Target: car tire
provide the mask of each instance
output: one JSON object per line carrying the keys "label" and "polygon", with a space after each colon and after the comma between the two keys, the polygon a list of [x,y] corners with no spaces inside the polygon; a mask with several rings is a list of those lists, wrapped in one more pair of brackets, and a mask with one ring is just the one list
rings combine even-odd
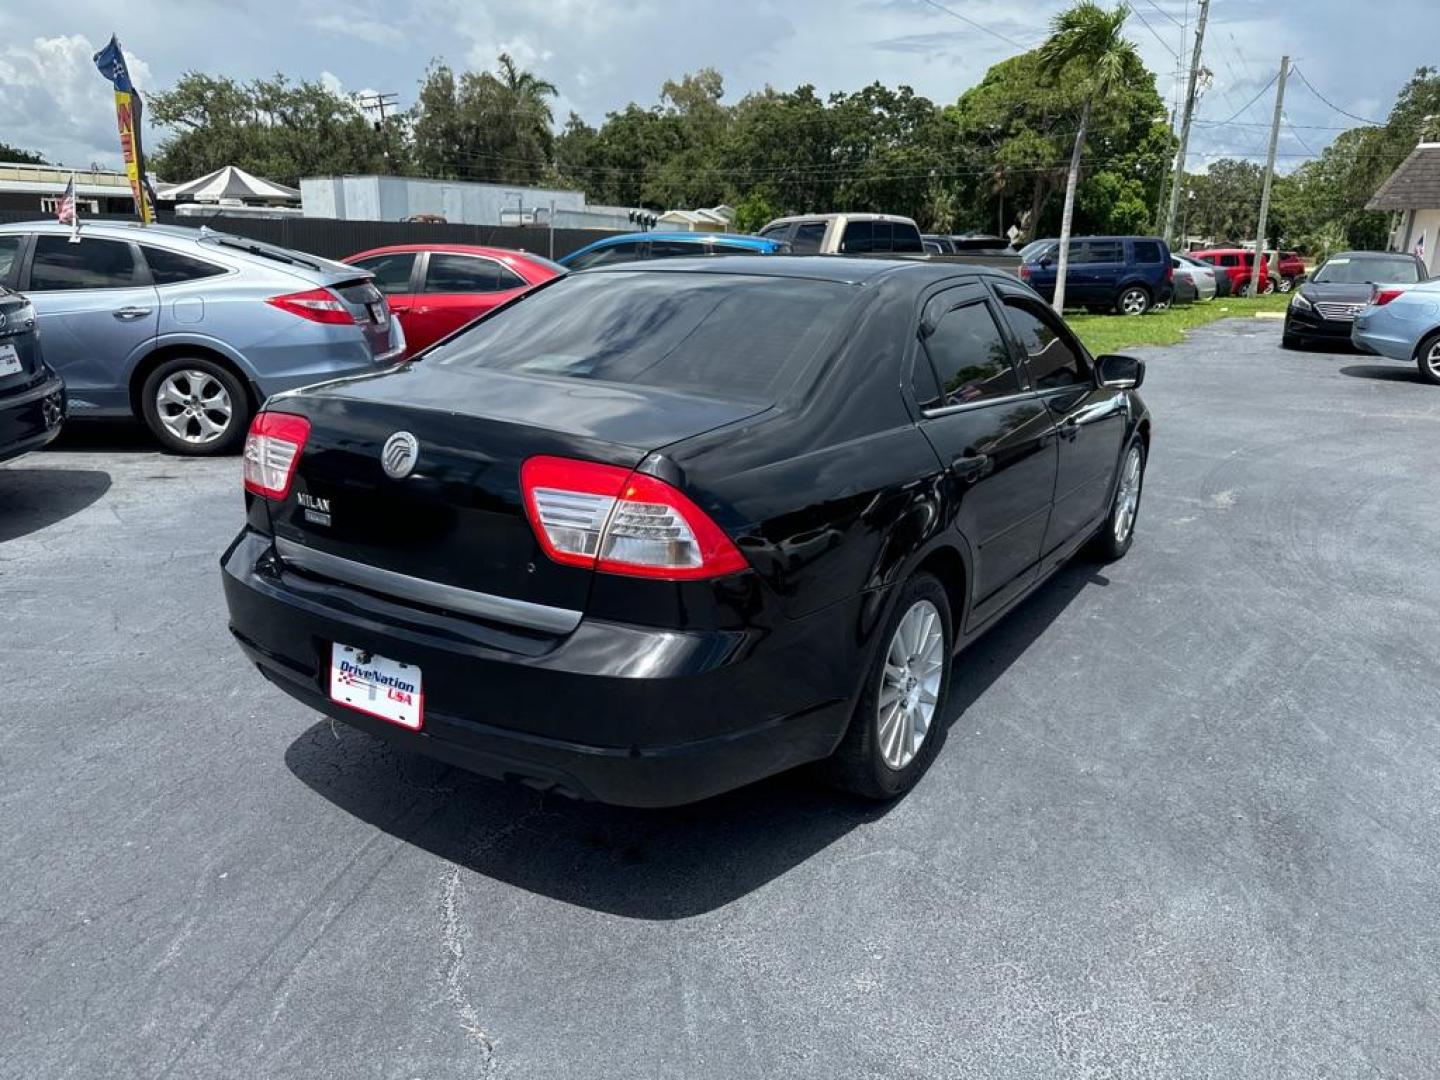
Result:
{"label": "car tire", "polygon": [[252,409],[246,388],[240,378],[227,368],[211,359],[197,357],[174,357],[160,364],[145,379],[140,392],[142,419],[164,448],[173,453],[190,456],[216,456],[238,451],[247,433]]}
{"label": "car tire", "polygon": [[1276,287],[1280,293],[1285,294],[1291,292],[1294,287],[1294,279],[1290,278],[1281,278]]}
{"label": "car tire", "polygon": [[1250,292],[1250,285],[1247,280],[1238,284],[1233,291],[1236,298],[1245,298],[1249,296]]}
{"label": "car tire", "polygon": [[1278,279],[1271,277],[1267,277],[1264,284],[1263,294],[1269,294],[1278,291],[1279,287]]}
{"label": "car tire", "polygon": [[1440,385],[1440,333],[1432,333],[1417,346],[1415,357],[1420,378],[1433,385]]}
{"label": "car tire", "polygon": [[1152,304],[1152,299],[1148,290],[1142,286],[1134,285],[1122,289],[1116,297],[1114,307],[1116,313],[1129,316],[1135,316],[1142,315],[1149,311]]}
{"label": "car tire", "polygon": [[1123,558],[1132,545],[1141,499],[1147,455],[1144,441],[1136,436],[1130,443],[1121,459],[1110,512],[1092,544],[1092,553],[1099,561],[1110,562]]}
{"label": "car tire", "polygon": [[[879,637],[879,643],[846,734],[828,763],[830,782],[846,791],[873,800],[894,799],[912,788],[927,769],[939,746],[945,721],[953,646],[952,616],[945,587],[930,573],[917,573],[904,584]],[[916,741],[915,727],[925,725]]]}

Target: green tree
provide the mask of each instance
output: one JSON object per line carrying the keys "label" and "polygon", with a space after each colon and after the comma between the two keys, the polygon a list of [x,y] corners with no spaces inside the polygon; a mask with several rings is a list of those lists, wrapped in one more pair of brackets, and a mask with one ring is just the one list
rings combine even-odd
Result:
{"label": "green tree", "polygon": [[422,175],[443,178],[534,185],[550,172],[555,140],[550,100],[558,93],[554,84],[518,67],[509,55],[501,54],[496,72],[463,72],[458,77],[449,66],[439,62],[427,70],[411,115],[411,134],[415,167]]}
{"label": "green tree", "polygon": [[48,164],[40,154],[11,146],[0,141],[0,162],[36,164]]}
{"label": "green tree", "polygon": [[1122,3],[1109,13],[1092,0],[1081,1],[1054,18],[1050,36],[1039,48],[1040,68],[1050,82],[1059,82],[1066,72],[1078,68],[1083,74],[1082,102],[1075,132],[1062,214],[1054,307],[1063,311],[1068,260],[1068,246],[1087,130],[1095,103],[1111,98],[1123,84],[1128,73],[1143,67],[1133,44],[1123,37],[1123,28],[1130,9]]}

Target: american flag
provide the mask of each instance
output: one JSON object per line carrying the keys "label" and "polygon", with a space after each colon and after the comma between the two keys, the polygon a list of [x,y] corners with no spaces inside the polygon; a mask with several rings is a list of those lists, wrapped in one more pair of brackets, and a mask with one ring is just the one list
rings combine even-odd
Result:
{"label": "american flag", "polygon": [[1426,235],[1423,231],[1415,245],[1413,254],[1424,262],[1425,259],[1425,247]]}
{"label": "american flag", "polygon": [[66,224],[74,226],[78,224],[75,185],[75,178],[73,173],[58,204],[57,213],[57,221],[62,224]]}

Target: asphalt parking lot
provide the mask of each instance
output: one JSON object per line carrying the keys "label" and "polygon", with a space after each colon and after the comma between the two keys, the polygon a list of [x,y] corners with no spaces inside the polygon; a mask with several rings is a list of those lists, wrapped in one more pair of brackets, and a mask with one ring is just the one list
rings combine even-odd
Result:
{"label": "asphalt parking lot", "polygon": [[127,430],[85,431],[0,471],[0,1075],[11,1077],[817,1077],[1411,1078],[1440,1074],[1440,664],[1440,511],[1435,470],[1440,394],[1404,366],[1355,355],[1282,352],[1276,322],[1216,323],[1175,348],[1145,352],[1156,437],[1134,550],[1118,565],[1072,565],[960,661],[947,744],[915,792],[891,807],[858,806],[798,773],[677,812],[618,811],[499,786],[424,760],[399,757],[368,736],[319,720],[249,669],[227,634],[216,559],[242,519],[237,462],[166,458]]}

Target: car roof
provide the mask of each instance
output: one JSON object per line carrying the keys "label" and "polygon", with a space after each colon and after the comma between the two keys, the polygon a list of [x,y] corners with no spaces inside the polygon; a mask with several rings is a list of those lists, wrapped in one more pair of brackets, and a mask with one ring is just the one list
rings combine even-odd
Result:
{"label": "car roof", "polygon": [[524,259],[543,258],[536,253],[521,250],[459,243],[416,243],[406,244],[384,245],[369,249],[347,256],[342,261],[349,262],[359,258],[387,254],[430,252],[473,255],[502,260],[514,258]]}
{"label": "car roof", "polygon": [[790,215],[774,219],[766,224],[767,229],[777,225],[798,222],[843,220],[850,221],[885,221],[915,224],[914,219],[903,215],[878,213],[838,212]]}
{"label": "car roof", "polygon": [[674,231],[653,231],[619,234],[592,242],[588,247],[607,246],[623,242],[659,240],[704,244],[719,241],[742,246],[749,246],[759,248],[770,248],[778,245],[773,239],[744,234]]}
{"label": "car roof", "polygon": [[873,281],[887,275],[904,272],[928,280],[938,280],[960,276],[983,276],[1003,278],[1018,285],[1018,279],[992,268],[962,263],[934,263],[917,259],[863,258],[832,255],[783,255],[765,259],[710,257],[691,258],[683,257],[602,265],[579,273],[585,275],[612,273],[704,273],[819,280],[858,285]]}
{"label": "car roof", "polygon": [[[87,232],[102,233],[139,233],[144,235],[131,235],[130,239],[139,239],[145,236],[156,236],[195,240],[200,238],[200,226],[192,227],[162,224],[143,225],[137,221],[119,221],[81,218],[80,226],[81,235]],[[73,227],[69,225],[63,225],[52,219],[39,219],[30,221],[13,222],[0,224],[0,231],[51,232],[69,233]]]}
{"label": "car roof", "polygon": [[1328,256],[1326,261],[1337,257],[1355,260],[1394,258],[1417,258],[1413,254],[1406,252],[1385,252],[1359,250],[1335,252]]}

